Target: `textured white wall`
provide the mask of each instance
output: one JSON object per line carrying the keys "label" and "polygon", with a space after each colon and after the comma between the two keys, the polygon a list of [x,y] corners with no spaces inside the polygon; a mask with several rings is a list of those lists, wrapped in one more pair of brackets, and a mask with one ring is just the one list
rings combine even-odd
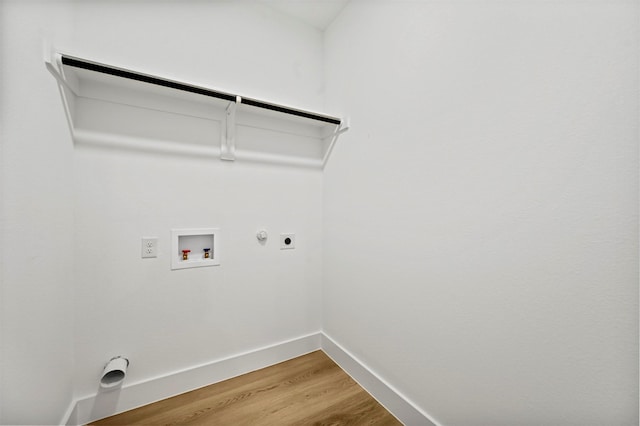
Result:
{"label": "textured white wall", "polygon": [[[3,197],[2,344],[2,424],[57,424],[73,398],[95,394],[103,365],[112,356],[122,354],[131,359],[127,383],[148,379],[320,330],[321,230],[322,173],[298,168],[222,162],[216,160],[77,146],[73,147],[54,80],[43,65],[42,39],[47,38],[66,53],[311,110],[322,108],[322,33],[263,6],[226,2],[7,2],[0,2],[2,14]],[[170,272],[170,228],[221,227],[222,266]],[[141,236],[158,236],[160,256],[156,259],[140,259]],[[279,232],[296,232],[297,250],[279,251]],[[254,233],[264,226],[271,234],[266,247],[258,244]]]}
{"label": "textured white wall", "polygon": [[317,110],[323,108],[323,39],[320,31],[278,12],[267,6],[251,2],[209,1],[153,2],[142,0],[119,2],[94,0],[78,2],[75,8],[73,52],[111,64],[121,64],[126,67],[242,95],[306,109]]}
{"label": "textured white wall", "polygon": [[352,1],[326,33],[327,107],[352,115],[352,128],[340,141],[325,171],[323,329],[444,426],[504,425],[638,425],[638,3],[627,1],[549,1],[430,2]]}
{"label": "textured white wall", "polygon": [[50,424],[60,422],[72,396],[73,356],[73,165],[72,146],[57,88],[42,61],[42,40],[44,36],[54,42],[65,43],[69,36],[71,9],[64,4],[40,1],[5,1],[0,2],[0,122],[1,134],[0,177],[2,203],[0,237],[1,246],[0,275],[0,424]]}
{"label": "textured white wall", "polygon": [[[74,54],[304,108],[323,109],[322,34],[263,8],[228,2],[72,2],[2,1],[0,5],[2,56],[2,298],[0,423],[57,423],[71,399],[95,392],[100,368],[108,357],[121,352],[133,360],[128,381],[140,380],[317,330],[320,326],[319,288],[324,273],[323,326],[327,332],[444,425],[618,425],[637,424],[637,258],[638,12],[636,2],[352,2],[326,35],[327,110],[351,114],[354,127],[340,139],[323,180],[318,172],[72,146],[53,79],[42,66],[41,37]],[[170,272],[167,259],[170,227],[221,226],[224,248],[222,267]],[[298,233],[297,251],[279,252],[272,239],[266,248],[255,244],[254,233],[260,227]],[[140,260],[140,236],[160,237],[160,258]]]}
{"label": "textured white wall", "polygon": [[[96,392],[101,363],[113,355],[124,354],[132,361],[127,380],[132,383],[320,330],[322,173],[312,170],[145,153],[110,150],[78,145],[75,154],[76,327],[76,396],[82,397]],[[322,33],[272,11],[267,7],[232,2],[187,2],[163,2],[150,7],[149,3],[83,2],[76,7],[73,52],[78,55],[207,86],[295,106],[318,109],[322,102]],[[172,228],[220,227],[222,266],[169,271],[170,232]],[[158,259],[140,259],[140,237],[158,236],[160,255]],[[296,232],[297,250],[279,251],[279,233]],[[267,246],[261,246],[254,235],[263,226],[271,233]]]}

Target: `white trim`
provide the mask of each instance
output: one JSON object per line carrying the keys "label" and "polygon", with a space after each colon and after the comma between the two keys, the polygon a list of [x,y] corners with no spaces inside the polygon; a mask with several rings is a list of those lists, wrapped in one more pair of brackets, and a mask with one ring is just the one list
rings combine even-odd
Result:
{"label": "white trim", "polygon": [[88,423],[183,393],[263,368],[321,349],[348,374],[389,411],[405,425],[414,426],[441,426],[441,425],[373,371],[347,350],[323,332],[317,332],[207,363],[127,385],[118,390],[104,391],[75,400],[69,407],[61,424],[71,426]]}
{"label": "white trim", "polygon": [[73,399],[59,423],[61,425],[78,425],[79,423],[77,420],[77,402]]}
{"label": "white trim", "polygon": [[311,334],[239,354],[215,361],[124,386],[122,389],[103,392],[78,399],[73,403],[68,411],[68,417],[61,423],[69,426],[88,423],[183,393],[279,363],[320,349],[321,334],[317,332]]}
{"label": "white trim", "polygon": [[384,380],[347,350],[323,332],[321,345],[324,352],[379,402],[383,406],[405,425],[414,426],[442,426],[429,415],[423,411],[390,384]]}

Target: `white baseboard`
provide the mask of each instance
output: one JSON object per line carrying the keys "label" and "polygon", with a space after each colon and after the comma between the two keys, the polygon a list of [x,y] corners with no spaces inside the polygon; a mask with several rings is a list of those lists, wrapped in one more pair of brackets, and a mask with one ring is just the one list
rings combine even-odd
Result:
{"label": "white baseboard", "polygon": [[168,374],[163,376],[124,386],[120,389],[104,392],[100,391],[94,395],[79,399],[73,403],[68,412],[68,417],[61,423],[70,426],[81,425],[177,395],[285,361],[320,349],[321,339],[321,333],[315,333],[233,356]]}
{"label": "white baseboard", "polygon": [[385,381],[349,352],[324,333],[321,333],[322,339],[321,346],[323,351],[381,404],[399,420],[405,425],[410,426],[440,426],[435,420],[418,408],[407,398]]}
{"label": "white baseboard", "polygon": [[441,426],[433,420],[346,350],[325,334],[318,332],[226,358],[125,386],[120,389],[105,392],[100,390],[94,395],[78,399],[71,404],[61,424],[69,426],[83,425],[94,421],[231,378],[266,367],[321,349],[388,410],[404,424],[410,426]]}

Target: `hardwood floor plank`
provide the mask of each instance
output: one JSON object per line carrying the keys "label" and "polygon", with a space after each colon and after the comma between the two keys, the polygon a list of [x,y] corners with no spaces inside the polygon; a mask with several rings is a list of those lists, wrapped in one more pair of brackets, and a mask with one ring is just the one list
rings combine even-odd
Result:
{"label": "hardwood floor plank", "polygon": [[324,426],[363,425],[395,426],[401,424],[325,354],[321,350],[260,370],[189,392],[92,423],[96,426],[132,425],[231,425],[235,426],[310,425]]}

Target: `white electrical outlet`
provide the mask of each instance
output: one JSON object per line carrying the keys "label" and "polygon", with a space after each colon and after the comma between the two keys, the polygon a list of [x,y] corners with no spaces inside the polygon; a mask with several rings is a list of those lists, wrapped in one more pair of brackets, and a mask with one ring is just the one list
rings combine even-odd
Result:
{"label": "white electrical outlet", "polygon": [[280,248],[281,250],[288,249],[295,249],[295,234],[291,233],[287,233],[289,234],[280,234]]}
{"label": "white electrical outlet", "polygon": [[142,245],[141,258],[153,258],[157,257],[158,241],[157,237],[142,237]]}

